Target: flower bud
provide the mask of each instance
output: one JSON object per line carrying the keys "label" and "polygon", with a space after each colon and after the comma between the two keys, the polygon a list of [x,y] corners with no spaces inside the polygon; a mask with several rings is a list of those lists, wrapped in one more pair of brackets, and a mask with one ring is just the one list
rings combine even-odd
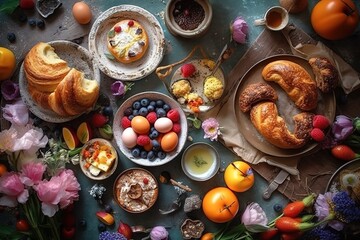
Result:
{"label": "flower bud", "polygon": [[354,128],[352,119],[344,115],[339,115],[335,117],[337,118],[336,119],[332,126],[332,132],[336,140],[341,141],[345,140],[346,138],[352,134]]}
{"label": "flower bud", "polygon": [[245,43],[248,32],[248,26],[245,20],[241,17],[237,17],[232,23],[230,26],[230,30],[232,35],[232,39],[236,42],[242,44],[244,44]]}

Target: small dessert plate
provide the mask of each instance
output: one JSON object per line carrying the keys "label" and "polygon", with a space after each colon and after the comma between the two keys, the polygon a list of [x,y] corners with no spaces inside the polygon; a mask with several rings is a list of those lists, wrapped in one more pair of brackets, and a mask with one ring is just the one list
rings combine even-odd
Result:
{"label": "small dessert plate", "polygon": [[[133,5],[120,5],[111,8],[102,13],[96,20],[93,25],[89,34],[89,50],[94,57],[101,71],[111,78],[127,81],[133,81],[141,79],[154,71],[161,61],[164,54],[165,40],[164,33],[157,19],[151,13],[144,9]],[[131,19],[140,23],[146,31],[148,35],[149,43],[148,48],[142,58],[131,63],[122,63],[110,58],[111,54],[107,48],[107,36],[110,29],[117,23],[127,19]]]}
{"label": "small dessert plate", "polygon": [[60,0],[37,0],[36,3],[36,8],[38,12],[42,17],[46,18],[52,14],[53,14],[55,10],[61,6],[62,4]]}

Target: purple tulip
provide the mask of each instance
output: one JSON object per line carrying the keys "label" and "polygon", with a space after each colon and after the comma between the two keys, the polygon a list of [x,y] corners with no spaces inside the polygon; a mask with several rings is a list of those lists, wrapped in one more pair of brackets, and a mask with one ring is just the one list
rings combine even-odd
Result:
{"label": "purple tulip", "polygon": [[5,80],[1,85],[1,91],[2,95],[6,101],[11,101],[19,97],[19,88],[18,84],[15,83],[9,80]]}
{"label": "purple tulip", "polygon": [[249,28],[245,20],[241,17],[237,17],[232,23],[230,27],[230,28],[232,35],[233,40],[238,43],[243,44],[245,43]]}
{"label": "purple tulip", "polygon": [[344,115],[340,115],[336,116],[336,119],[332,126],[332,132],[334,136],[335,140],[339,141],[343,141],[344,140],[351,135],[354,129],[352,119]]}
{"label": "purple tulip", "polygon": [[125,84],[121,81],[115,81],[111,86],[111,91],[114,96],[119,96],[119,97],[123,96],[126,92],[126,88]]}

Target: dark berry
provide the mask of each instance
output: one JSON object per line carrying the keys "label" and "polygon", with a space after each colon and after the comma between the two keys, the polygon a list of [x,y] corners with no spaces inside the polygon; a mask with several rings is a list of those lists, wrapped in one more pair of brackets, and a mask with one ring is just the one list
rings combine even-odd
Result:
{"label": "dark berry", "polygon": [[157,116],[158,118],[163,117],[167,116],[166,115],[166,111],[162,108],[158,108],[156,111]]}
{"label": "dark berry", "polygon": [[132,148],[131,154],[135,157],[139,157],[140,156],[140,152],[141,152],[139,148],[134,148],[133,150]]}
{"label": "dark berry", "polygon": [[166,157],[166,153],[161,151],[160,150],[157,154],[158,158],[163,159]]}
{"label": "dark berry", "polygon": [[156,103],[157,108],[158,107],[162,107],[164,105],[164,101],[162,100],[157,100]]}
{"label": "dark berry", "polygon": [[45,23],[42,19],[38,19],[40,20],[37,20],[36,24],[38,28],[43,29],[45,27]]}
{"label": "dark berry", "polygon": [[133,116],[138,116],[139,114],[139,110],[138,109],[134,109],[132,113]]}
{"label": "dark berry", "polygon": [[148,106],[150,101],[148,100],[150,99],[144,98],[140,100],[141,105],[145,107]]}
{"label": "dark berry", "polygon": [[283,209],[281,205],[279,204],[274,204],[273,208],[275,212],[281,212]]}
{"label": "dark berry", "polygon": [[148,109],[145,107],[141,107],[139,111],[139,115],[144,116],[145,117],[148,113]]}
{"label": "dark berry", "polygon": [[128,118],[130,121],[134,118],[134,115],[129,115]]}
{"label": "dark berry", "polygon": [[155,107],[151,105],[148,105],[147,108],[148,112],[153,112],[155,109]]}
{"label": "dark berry", "polygon": [[106,116],[112,116],[113,115],[113,111],[111,107],[109,106],[105,107],[104,107],[102,111],[102,113]]}
{"label": "dark berry", "polygon": [[156,102],[154,101],[150,101],[149,105],[153,106],[155,109],[156,105]]}
{"label": "dark berry", "polygon": [[130,116],[131,115],[133,110],[132,109],[130,106],[129,108],[125,109],[124,114],[126,116]]}
{"label": "dark berry", "polygon": [[106,225],[103,223],[101,221],[98,225],[98,229],[100,232],[104,232],[106,229]]}
{"label": "dark berry", "polygon": [[36,20],[31,18],[31,19],[28,20],[28,22],[31,27],[35,27],[36,25]]}
{"label": "dark berry", "polygon": [[141,105],[139,101],[135,101],[132,106],[134,110],[135,109],[137,110],[140,109]]}
{"label": "dark berry", "polygon": [[164,104],[162,108],[166,111],[164,112],[168,112],[171,108],[168,104]]}
{"label": "dark berry", "polygon": [[20,13],[18,17],[19,21],[23,23],[27,21],[27,17],[24,13]]}
{"label": "dark berry", "polygon": [[159,151],[160,149],[160,143],[156,140],[152,140],[152,144],[154,152],[155,151]]}
{"label": "dark berry", "polygon": [[154,139],[158,137],[159,135],[158,131],[155,130],[151,131],[149,138],[150,137],[152,139]]}
{"label": "dark berry", "polygon": [[146,159],[147,157],[147,151],[141,151],[140,156],[141,158]]}
{"label": "dark berry", "polygon": [[155,156],[156,158],[154,151],[149,151],[147,155],[147,159],[150,161],[151,161],[155,160]]}
{"label": "dark berry", "polygon": [[110,213],[114,212],[113,211],[113,209],[111,205],[107,204],[106,204],[104,208],[105,212]]}
{"label": "dark berry", "polygon": [[13,33],[8,33],[7,36],[7,40],[8,38],[9,42],[14,43],[16,40],[16,35]]}
{"label": "dark berry", "polygon": [[87,224],[86,220],[85,219],[81,219],[79,222],[79,226],[83,228],[85,228]]}

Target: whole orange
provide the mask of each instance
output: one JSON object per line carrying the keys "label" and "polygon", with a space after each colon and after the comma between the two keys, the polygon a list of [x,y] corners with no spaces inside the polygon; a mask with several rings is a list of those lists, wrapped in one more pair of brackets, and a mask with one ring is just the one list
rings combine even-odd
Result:
{"label": "whole orange", "polygon": [[224,174],[224,179],[227,186],[227,187],[236,192],[242,192],[246,191],[252,187],[254,183],[254,174],[250,165],[246,163],[243,161],[237,161],[230,163],[227,167]]}
{"label": "whole orange", "polygon": [[10,50],[6,48],[2,47],[0,47],[0,80],[4,80],[9,79],[12,75],[15,69],[16,65],[16,59],[14,53]]}
{"label": "whole orange", "polygon": [[236,196],[229,188],[223,187],[216,187],[206,193],[203,199],[202,204],[202,208],[204,213],[208,219],[214,222],[219,223],[224,223],[229,221],[233,219],[236,215],[239,209],[239,204],[238,200]]}

